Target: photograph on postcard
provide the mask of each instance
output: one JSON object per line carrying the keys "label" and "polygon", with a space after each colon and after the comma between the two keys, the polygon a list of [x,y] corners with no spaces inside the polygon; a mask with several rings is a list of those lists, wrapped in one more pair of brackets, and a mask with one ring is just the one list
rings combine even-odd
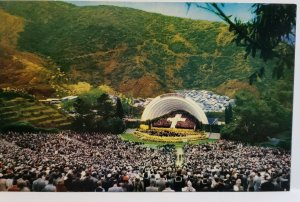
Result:
{"label": "photograph on postcard", "polygon": [[296,18],[296,4],[249,3],[159,2],[52,1],[0,1],[0,191],[35,192],[243,192],[290,191],[291,157]]}

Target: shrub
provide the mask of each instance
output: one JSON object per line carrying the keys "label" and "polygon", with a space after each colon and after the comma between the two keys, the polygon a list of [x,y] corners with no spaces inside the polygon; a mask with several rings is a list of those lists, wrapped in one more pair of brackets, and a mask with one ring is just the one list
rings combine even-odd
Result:
{"label": "shrub", "polygon": [[58,129],[52,128],[53,129],[48,129],[38,128],[27,122],[15,122],[17,123],[8,124],[4,126],[0,129],[2,133],[3,132],[10,132],[8,131],[15,132],[23,133],[26,132],[30,132],[34,133],[41,132],[55,133],[58,132]]}
{"label": "shrub", "polygon": [[125,131],[125,126],[122,120],[123,119],[121,119],[117,117],[113,117],[105,120],[100,121],[98,124],[98,130],[102,131],[103,132],[109,132],[115,134],[119,134]]}
{"label": "shrub", "polygon": [[18,89],[6,88],[2,88],[4,89],[0,89],[0,97],[1,97],[8,100],[11,99],[18,97],[20,97],[25,98],[30,100],[34,100],[36,98],[33,95],[29,94],[26,92],[22,90]]}

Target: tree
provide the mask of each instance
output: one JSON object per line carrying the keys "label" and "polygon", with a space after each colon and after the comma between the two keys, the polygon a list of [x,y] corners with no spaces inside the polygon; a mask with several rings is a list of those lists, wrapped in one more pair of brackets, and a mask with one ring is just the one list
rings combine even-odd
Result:
{"label": "tree", "polygon": [[91,105],[81,98],[77,98],[73,105],[76,112],[77,113],[74,121],[73,124],[72,123],[74,129],[80,131],[85,131],[83,130],[91,131],[93,127],[91,122],[93,121],[93,115],[91,112]]}
{"label": "tree", "polygon": [[[83,95],[79,96],[79,97],[74,103],[74,109],[76,110],[77,114],[73,123],[73,127],[75,130],[82,131],[95,132],[112,133],[117,134],[123,132],[125,128],[122,118],[119,117],[122,116],[122,105],[120,99],[117,101],[117,106],[115,107],[112,102],[108,94],[104,93],[100,94],[100,96],[98,92],[98,97],[95,97],[98,91],[94,91],[91,93],[87,93]],[[119,101],[119,107],[118,105]]]}
{"label": "tree", "polygon": [[[253,58],[259,53],[262,59],[266,60],[277,59],[276,65],[273,70],[273,76],[279,78],[283,77],[284,68],[293,68],[294,66],[296,19],[296,4],[253,4],[252,8],[255,15],[253,19],[247,22],[243,22],[239,19],[235,18],[233,21],[231,16],[226,14],[222,9],[225,4],[207,3],[205,5],[196,3],[198,7],[205,9],[213,13],[229,25],[229,29],[234,35],[233,41],[235,41],[237,45],[245,47],[246,53],[246,57],[251,54]],[[262,77],[265,71],[263,66],[249,76],[249,83],[251,84],[255,81],[257,77]],[[190,7],[192,3],[188,3],[188,7]]]}
{"label": "tree", "polygon": [[236,96],[236,106],[234,109],[234,114],[232,122],[224,126],[224,127],[221,131],[223,137],[230,139],[248,142],[253,143],[265,141],[270,137],[275,137],[279,134],[290,131],[291,125],[291,115],[289,111],[284,107],[276,100],[271,97],[266,98],[262,99],[246,91],[239,91]]}
{"label": "tree", "polygon": [[230,103],[225,109],[225,123],[228,124],[232,121],[233,114],[232,109],[232,107]]}
{"label": "tree", "polygon": [[231,122],[233,117],[233,113],[231,104],[229,104],[228,109],[228,116],[229,124]]}
{"label": "tree", "polygon": [[84,115],[90,113],[91,107],[91,105],[85,101],[83,100],[85,99],[79,98],[78,97],[74,103],[74,107],[75,111],[79,114],[77,115]]}
{"label": "tree", "polygon": [[74,105],[74,104],[76,100],[65,100],[67,101],[63,101],[62,104],[63,109],[70,112],[75,110]]}
{"label": "tree", "polygon": [[226,106],[225,111],[225,124],[229,124],[230,123],[229,118],[228,106],[227,108]]}
{"label": "tree", "polygon": [[121,119],[125,118],[124,117],[124,112],[122,103],[120,98],[118,96],[116,106],[116,116],[120,118]]}
{"label": "tree", "polygon": [[97,130],[98,132],[109,133],[118,134],[122,133],[125,129],[125,124],[124,126],[123,120],[118,117],[110,117],[106,119],[101,119],[97,121]]}
{"label": "tree", "polygon": [[103,93],[97,100],[95,108],[97,110],[97,114],[100,116],[104,119],[111,117],[114,115],[114,108],[111,99],[110,99],[108,94],[104,93]]}

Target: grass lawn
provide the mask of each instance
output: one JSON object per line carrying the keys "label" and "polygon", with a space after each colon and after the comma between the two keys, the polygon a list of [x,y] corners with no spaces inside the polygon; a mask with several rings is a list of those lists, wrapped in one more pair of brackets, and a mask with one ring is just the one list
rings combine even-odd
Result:
{"label": "grass lawn", "polygon": [[[126,141],[139,142],[144,143],[146,146],[153,147],[151,148],[167,144],[174,144],[176,148],[177,147],[182,147],[186,144],[188,144],[184,142],[172,143],[159,142],[147,141],[140,139],[134,135],[133,134],[125,133],[120,135],[122,139]],[[202,140],[192,141],[188,143],[191,144],[202,144],[210,142],[213,142],[217,140],[211,139],[204,139],[206,140]]]}

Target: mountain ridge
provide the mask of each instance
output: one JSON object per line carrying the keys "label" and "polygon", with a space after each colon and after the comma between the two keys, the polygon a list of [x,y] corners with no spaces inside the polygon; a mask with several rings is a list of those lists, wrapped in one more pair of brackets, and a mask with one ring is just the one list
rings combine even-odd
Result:
{"label": "mountain ridge", "polygon": [[111,6],[88,6],[80,7],[64,2],[0,2],[0,7],[11,15],[21,17],[24,21],[24,29],[20,34],[17,46],[18,50],[40,55],[54,62],[64,73],[68,80],[67,84],[82,82],[87,82],[95,86],[106,84],[127,95],[146,97],[153,97],[159,94],[185,88],[212,89],[217,87],[230,80],[239,80],[246,82],[249,75],[254,69],[266,64],[258,59],[245,59],[243,49],[230,43],[233,37],[225,24],[218,22],[213,22],[180,18],[142,11],[136,9]]}

